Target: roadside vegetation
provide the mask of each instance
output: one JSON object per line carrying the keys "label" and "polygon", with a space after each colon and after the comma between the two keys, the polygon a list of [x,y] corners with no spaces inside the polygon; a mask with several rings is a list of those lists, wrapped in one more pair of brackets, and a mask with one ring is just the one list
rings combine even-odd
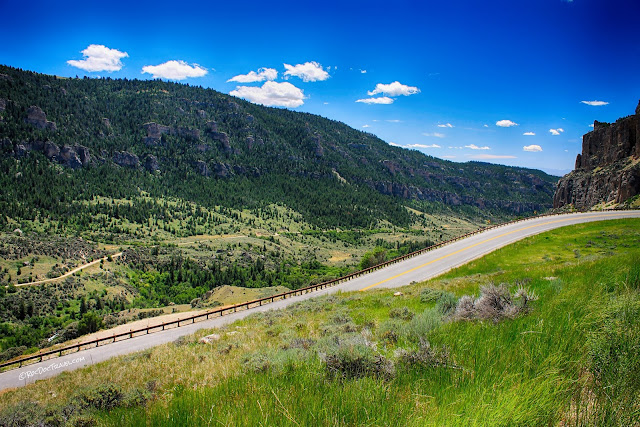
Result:
{"label": "roadside vegetation", "polygon": [[640,220],[621,220],[570,226],[523,240],[433,280],[399,289],[333,295],[307,300],[286,309],[261,313],[219,329],[204,331],[175,342],[68,373],[0,395],[0,424],[7,425],[214,425],[544,425],[636,425],[640,414],[640,266]]}
{"label": "roadside vegetation", "polygon": [[[246,300],[267,296],[261,289],[284,290],[295,289],[342,276],[362,266],[369,266],[430,245],[432,241],[423,236],[452,236],[476,228],[472,222],[430,216],[427,225],[418,222],[406,230],[395,227],[364,230],[321,230],[304,223],[297,214],[278,205],[256,211],[235,211],[219,207],[202,215],[215,221],[232,224],[228,230],[234,234],[189,236],[190,216],[181,216],[187,203],[160,202],[168,211],[188,221],[173,223],[179,238],[150,223],[138,228],[127,225],[124,219],[103,221],[98,217],[82,237],[49,236],[45,231],[0,233],[0,361],[35,352],[103,329],[154,316],[237,303],[237,297],[225,298],[223,288],[241,288]],[[83,264],[107,256],[104,260],[94,266],[54,283],[24,287],[15,285],[59,276]],[[129,206],[128,202],[103,199],[96,202],[109,206]],[[119,236],[109,231],[111,226],[120,228]],[[121,257],[110,257],[121,252]]]}

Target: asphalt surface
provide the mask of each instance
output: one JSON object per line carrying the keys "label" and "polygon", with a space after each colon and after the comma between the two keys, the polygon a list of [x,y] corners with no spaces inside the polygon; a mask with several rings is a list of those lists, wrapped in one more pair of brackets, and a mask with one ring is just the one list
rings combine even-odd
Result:
{"label": "asphalt surface", "polygon": [[395,288],[430,279],[485,255],[504,246],[532,235],[564,226],[593,221],[640,217],[640,211],[615,211],[572,214],[537,218],[504,226],[489,230],[365,275],[326,289],[281,300],[265,305],[180,327],[107,344],[47,360],[0,373],[0,390],[23,386],[61,373],[104,361],[116,356],[132,353],[173,341],[182,336],[191,334],[200,329],[220,327],[257,312],[280,309],[299,301],[336,292],[363,291],[375,288]]}

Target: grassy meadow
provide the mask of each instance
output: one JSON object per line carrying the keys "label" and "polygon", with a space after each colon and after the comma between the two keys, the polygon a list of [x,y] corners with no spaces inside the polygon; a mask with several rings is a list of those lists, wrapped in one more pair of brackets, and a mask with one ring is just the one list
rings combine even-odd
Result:
{"label": "grassy meadow", "polygon": [[[630,219],[565,227],[520,241],[430,281],[398,289],[382,289],[321,297],[298,303],[286,309],[258,314],[220,329],[199,331],[194,336],[48,379],[0,395],[0,425],[28,425],[39,422],[52,425],[168,425],[183,426],[226,425],[612,425],[639,425],[640,413],[640,220]],[[199,342],[201,337],[212,334],[208,343]]]}

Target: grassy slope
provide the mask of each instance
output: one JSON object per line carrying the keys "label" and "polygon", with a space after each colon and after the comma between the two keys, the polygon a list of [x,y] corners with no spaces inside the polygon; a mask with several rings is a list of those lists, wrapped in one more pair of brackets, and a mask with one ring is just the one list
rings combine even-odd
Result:
{"label": "grassy slope", "polygon": [[[153,397],[146,406],[119,407],[108,412],[81,412],[108,425],[202,425],[218,423],[240,425],[307,425],[311,424],[386,425],[467,425],[612,424],[629,425],[639,415],[640,365],[637,356],[640,345],[640,296],[638,291],[640,280],[640,220],[623,220],[568,227],[530,238],[505,248],[432,281],[405,288],[403,297],[393,297],[393,291],[383,290],[318,298],[281,311],[262,314],[216,331],[222,339],[206,346],[196,341],[208,331],[202,331],[193,338],[62,375],[0,396],[2,406],[35,400],[44,405],[69,405],[78,394],[78,385],[94,390],[111,383],[126,393],[152,391]],[[491,283],[507,283],[512,290],[523,284],[539,296],[530,314],[496,323],[489,321],[444,321],[431,302],[420,302],[420,291],[426,287],[451,290],[458,296],[478,293],[479,287]],[[328,374],[323,356],[327,354],[360,361],[379,355],[395,363],[395,374],[384,380],[386,370],[365,369],[357,378],[338,379]],[[427,366],[400,361],[398,349],[414,350],[426,338],[435,349],[448,349],[447,366]],[[404,306],[417,315],[410,321],[389,316]],[[375,349],[361,345],[363,339],[377,343]]]}

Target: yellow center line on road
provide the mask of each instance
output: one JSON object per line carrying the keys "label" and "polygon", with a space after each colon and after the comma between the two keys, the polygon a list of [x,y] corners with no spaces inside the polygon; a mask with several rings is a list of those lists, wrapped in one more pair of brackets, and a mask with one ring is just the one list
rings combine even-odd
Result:
{"label": "yellow center line on road", "polygon": [[[482,241],[466,247],[428,262],[381,281],[361,289],[359,291],[365,291],[382,284],[432,264],[449,257],[465,251],[494,240],[520,231],[551,224],[569,221],[573,220],[575,218],[567,218],[559,220],[550,221],[529,226],[510,231],[502,234]],[[590,218],[605,218],[612,215],[597,215]]]}

